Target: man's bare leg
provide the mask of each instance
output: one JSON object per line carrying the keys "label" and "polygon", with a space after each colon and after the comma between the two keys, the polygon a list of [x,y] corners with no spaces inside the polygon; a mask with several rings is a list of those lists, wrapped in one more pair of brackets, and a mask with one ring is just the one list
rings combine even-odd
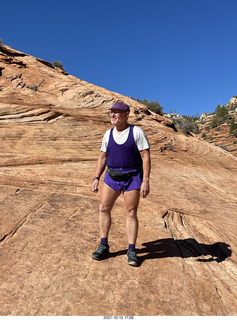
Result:
{"label": "man's bare leg", "polygon": [[108,239],[108,237],[111,225],[111,211],[116,200],[120,194],[121,193],[120,191],[116,191],[109,187],[108,185],[104,184],[103,187],[101,195],[101,199],[99,211],[99,222],[100,232],[101,242],[96,251],[92,254],[92,258],[96,260],[101,260],[105,258],[109,253],[109,247],[107,243]]}
{"label": "man's bare leg", "polygon": [[99,217],[100,237],[103,238],[108,238],[109,232],[111,225],[111,211],[116,200],[122,192],[118,191],[117,191],[113,189],[106,184],[104,183],[101,195],[101,198],[99,212]]}
{"label": "man's bare leg", "polygon": [[126,226],[127,233],[128,239],[128,244],[136,244],[137,237],[138,233],[139,221],[138,223],[137,213],[140,197],[140,189],[124,192],[125,208],[127,213]]}

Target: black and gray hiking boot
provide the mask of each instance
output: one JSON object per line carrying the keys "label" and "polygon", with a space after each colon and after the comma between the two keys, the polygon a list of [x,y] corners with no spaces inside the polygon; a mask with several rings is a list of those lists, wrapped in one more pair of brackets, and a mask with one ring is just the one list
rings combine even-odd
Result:
{"label": "black and gray hiking boot", "polygon": [[101,260],[105,258],[109,255],[109,245],[107,245],[99,244],[98,248],[96,250],[92,255],[92,258],[96,260]]}
{"label": "black and gray hiking boot", "polygon": [[128,250],[127,253],[126,258],[127,256],[127,263],[132,266],[137,266],[138,264],[138,259],[136,253],[136,251],[132,250]]}

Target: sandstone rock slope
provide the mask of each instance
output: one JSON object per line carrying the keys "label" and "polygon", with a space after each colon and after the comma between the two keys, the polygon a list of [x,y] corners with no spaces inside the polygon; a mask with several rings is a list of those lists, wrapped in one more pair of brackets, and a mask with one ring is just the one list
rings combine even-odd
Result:
{"label": "sandstone rock slope", "polygon": [[[50,63],[2,45],[0,53],[0,257],[0,316],[97,316],[108,315],[173,316],[236,315],[237,308],[236,291],[237,261],[236,253],[237,173],[237,158],[225,151],[195,137],[175,132],[169,120],[148,112],[145,106],[130,98],[83,81],[53,67]],[[113,222],[110,236],[111,258],[98,262],[90,258],[99,240],[98,217],[99,194],[92,194],[90,187],[103,134],[110,126],[107,111],[111,104],[121,99],[131,106],[131,123],[142,127],[150,139],[152,163],[151,192],[147,199],[141,199],[139,212],[140,226],[137,246],[140,264],[137,268],[127,266],[125,256],[127,245],[123,199],[119,198],[113,213]]]}

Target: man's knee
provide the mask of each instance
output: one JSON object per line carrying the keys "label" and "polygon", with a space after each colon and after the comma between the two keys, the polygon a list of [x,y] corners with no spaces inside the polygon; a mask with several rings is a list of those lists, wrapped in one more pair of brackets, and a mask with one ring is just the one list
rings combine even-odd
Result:
{"label": "man's knee", "polygon": [[137,210],[135,209],[129,209],[128,211],[127,209],[127,214],[129,218],[133,220],[137,220]]}
{"label": "man's knee", "polygon": [[106,205],[105,206],[102,202],[99,207],[99,211],[100,215],[109,215],[111,210],[110,211],[110,207]]}

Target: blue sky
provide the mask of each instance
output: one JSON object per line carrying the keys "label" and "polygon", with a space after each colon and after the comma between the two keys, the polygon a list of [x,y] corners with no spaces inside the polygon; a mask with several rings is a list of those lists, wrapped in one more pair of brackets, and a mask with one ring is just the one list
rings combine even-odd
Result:
{"label": "blue sky", "polygon": [[58,60],[62,62],[66,71],[80,79],[133,98],[152,100],[158,101],[164,108],[164,112],[175,111],[183,115],[193,115],[204,112],[213,112],[218,104],[226,104],[232,96],[237,95],[237,25],[236,21],[237,9],[237,0],[66,0],[42,0],[38,1],[30,0],[12,0],[1,3],[0,38],[6,44],[16,49],[51,62]]}

